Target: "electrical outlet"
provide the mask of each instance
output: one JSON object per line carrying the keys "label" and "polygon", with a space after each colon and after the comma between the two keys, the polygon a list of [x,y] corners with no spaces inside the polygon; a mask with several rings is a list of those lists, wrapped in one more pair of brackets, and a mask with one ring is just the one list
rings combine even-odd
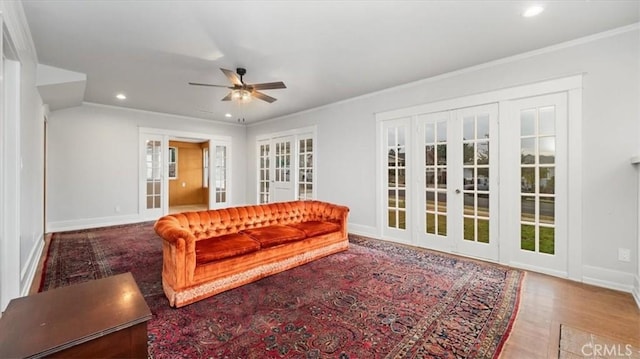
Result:
{"label": "electrical outlet", "polygon": [[624,262],[630,262],[630,255],[631,257],[630,249],[622,248],[618,248],[618,260]]}

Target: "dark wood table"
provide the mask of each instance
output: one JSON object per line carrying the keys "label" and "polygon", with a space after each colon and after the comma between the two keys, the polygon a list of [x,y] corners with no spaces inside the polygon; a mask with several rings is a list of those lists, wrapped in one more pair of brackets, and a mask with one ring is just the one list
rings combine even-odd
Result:
{"label": "dark wood table", "polygon": [[7,308],[0,319],[0,358],[37,358],[41,357],[66,358],[147,358],[147,322],[151,317],[151,313],[130,272],[105,278],[51,290],[37,294],[11,300]]}

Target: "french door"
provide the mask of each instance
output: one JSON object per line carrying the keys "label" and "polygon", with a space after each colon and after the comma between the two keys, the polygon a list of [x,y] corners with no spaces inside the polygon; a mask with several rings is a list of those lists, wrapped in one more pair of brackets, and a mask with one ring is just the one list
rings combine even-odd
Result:
{"label": "french door", "polygon": [[416,126],[418,135],[417,144],[418,168],[421,168],[418,185],[421,189],[418,196],[420,207],[417,213],[418,232],[417,244],[438,250],[449,251],[496,261],[499,253],[497,230],[497,215],[492,216],[491,210],[497,213],[498,193],[496,177],[498,172],[497,149],[497,104],[490,104],[417,116]]}
{"label": "french door", "polygon": [[164,209],[168,203],[163,203],[163,201],[168,202],[165,195],[165,185],[164,174],[165,168],[164,164],[166,160],[164,152],[168,145],[165,139],[162,135],[146,134],[142,134],[141,144],[144,148],[140,151],[143,157],[141,160],[141,171],[140,178],[144,179],[141,183],[140,191],[141,195],[140,212],[144,218],[153,219],[158,218],[164,214]]}
{"label": "french door", "polygon": [[295,194],[292,173],[292,159],[294,142],[292,136],[286,136],[275,139],[273,144],[274,162],[273,191],[273,201],[276,202],[295,200]]}
{"label": "french door", "polygon": [[558,276],[579,279],[581,274],[581,171],[581,76],[574,76],[376,114],[378,139],[378,219],[380,236],[385,239],[488,260]]}
{"label": "french door", "polygon": [[315,198],[316,188],[316,178],[315,137],[314,133],[301,132],[290,135],[274,135],[257,141],[257,203],[264,203],[288,201],[297,199],[302,200]]}
{"label": "french door", "polygon": [[506,176],[513,179],[503,185],[506,196],[513,199],[508,213],[513,213],[509,222],[505,224],[507,237],[513,239],[510,244],[512,264],[522,267],[554,273],[567,273],[567,195],[568,191],[567,170],[567,141],[568,137],[567,122],[567,97],[566,92],[511,101],[507,104],[509,121],[505,126],[505,131],[512,134],[511,141],[505,141],[505,161],[511,173]]}

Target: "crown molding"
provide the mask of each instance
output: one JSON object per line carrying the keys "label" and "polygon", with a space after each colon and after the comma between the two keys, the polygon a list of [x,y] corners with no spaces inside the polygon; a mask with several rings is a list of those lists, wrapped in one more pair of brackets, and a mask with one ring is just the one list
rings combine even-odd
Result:
{"label": "crown molding", "polygon": [[285,115],[261,121],[253,122],[247,125],[249,127],[257,126],[317,111],[338,105],[348,103],[386,93],[390,92],[414,87],[420,85],[438,81],[449,78],[454,77],[484,69],[519,61],[529,58],[573,47],[622,34],[638,30],[640,29],[640,21],[632,24],[598,33],[534,50],[480,64],[441,74],[427,78],[414,81],[400,85],[373,92],[324,105]]}

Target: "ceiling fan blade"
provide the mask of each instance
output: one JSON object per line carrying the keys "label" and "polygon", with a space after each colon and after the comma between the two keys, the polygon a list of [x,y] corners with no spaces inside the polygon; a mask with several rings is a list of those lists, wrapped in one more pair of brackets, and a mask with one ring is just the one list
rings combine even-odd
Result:
{"label": "ceiling fan blade", "polygon": [[230,88],[229,86],[221,85],[210,84],[200,83],[190,82],[187,84],[192,85],[200,86],[217,87]]}
{"label": "ceiling fan blade", "polygon": [[233,92],[229,92],[222,100],[223,101],[231,101],[232,99]]}
{"label": "ceiling fan blade", "polygon": [[243,85],[243,84],[240,78],[236,73],[230,70],[225,69],[221,68],[220,70],[221,70],[233,85],[239,85],[239,86]]}
{"label": "ceiling fan blade", "polygon": [[254,97],[267,102],[270,103],[271,103],[277,100],[277,99],[267,95],[258,91],[253,91],[252,94]]}
{"label": "ceiling fan blade", "polygon": [[249,86],[253,88],[253,89],[257,90],[276,89],[281,89],[286,88],[286,86],[283,82],[279,81],[281,82],[273,82],[267,83],[253,84]]}

